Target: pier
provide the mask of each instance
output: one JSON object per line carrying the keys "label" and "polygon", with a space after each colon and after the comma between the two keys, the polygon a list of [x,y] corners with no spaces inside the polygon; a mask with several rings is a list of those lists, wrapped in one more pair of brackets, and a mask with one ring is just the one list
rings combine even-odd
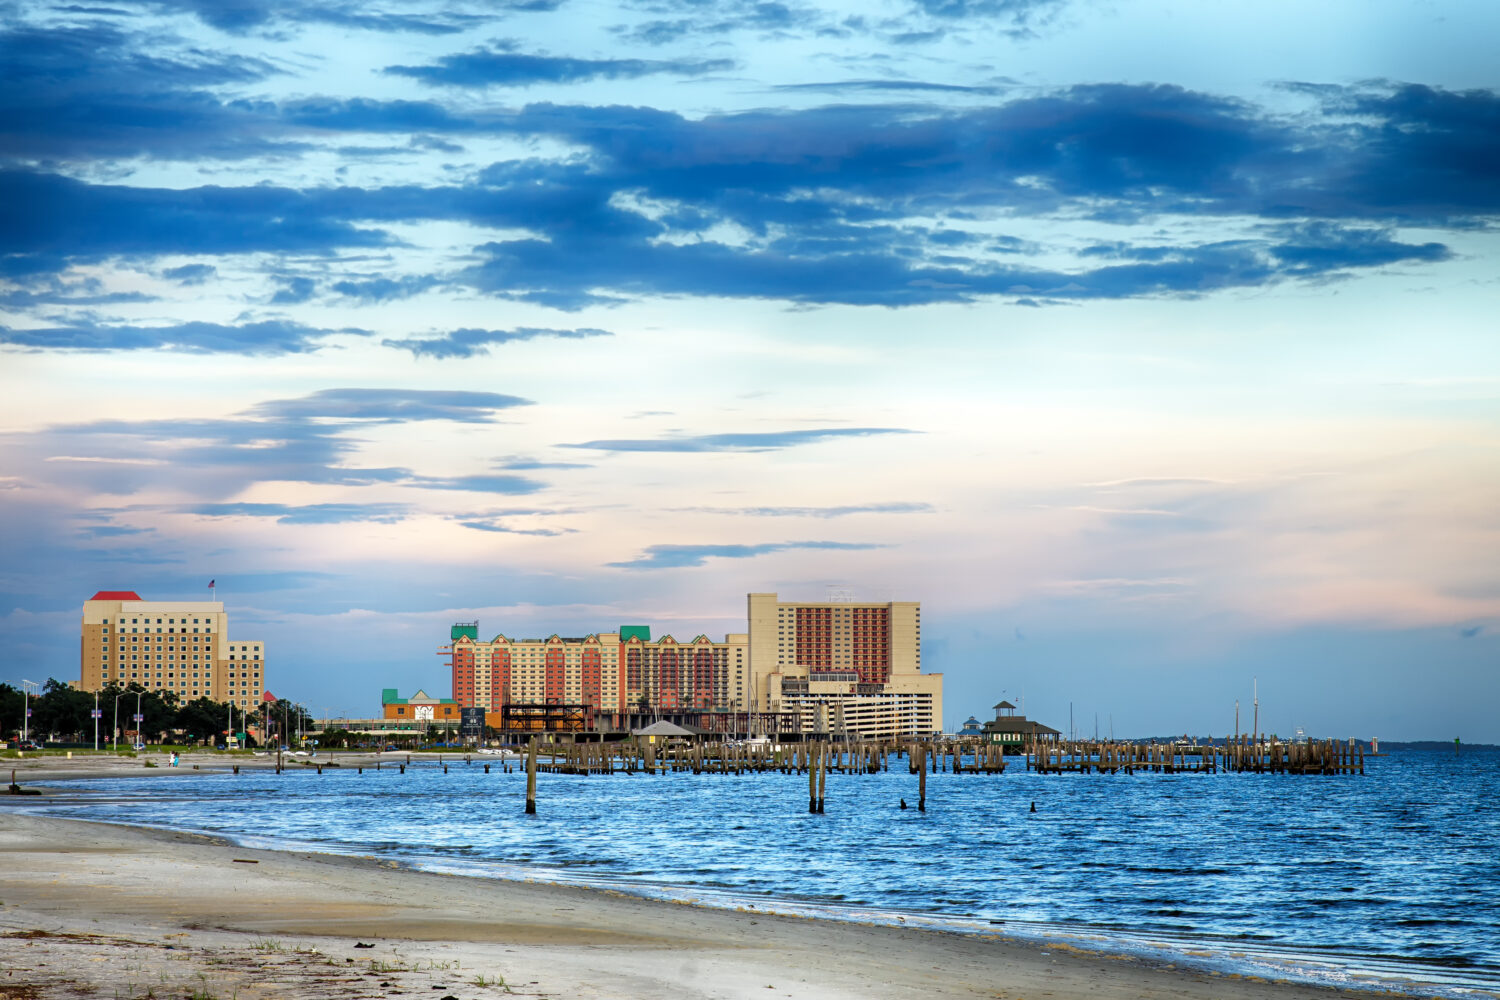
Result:
{"label": "pier", "polygon": [[1082,773],[1216,773],[1220,772],[1301,775],[1364,775],[1364,746],[1355,740],[1287,741],[1245,735],[1202,744],[1095,741],[1036,741],[1026,746],[1027,770],[1045,774]]}

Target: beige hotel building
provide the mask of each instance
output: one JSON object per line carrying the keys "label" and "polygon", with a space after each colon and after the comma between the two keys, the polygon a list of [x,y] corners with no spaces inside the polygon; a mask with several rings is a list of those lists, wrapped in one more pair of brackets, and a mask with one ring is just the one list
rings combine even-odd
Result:
{"label": "beige hotel building", "polygon": [[148,602],[132,591],[100,591],[83,604],[79,689],[96,692],[113,683],[122,687],[135,683],[150,691],[175,692],[181,702],[203,697],[253,711],[259,707],[265,686],[265,644],[258,640],[230,639],[228,632],[228,618],[222,602]]}

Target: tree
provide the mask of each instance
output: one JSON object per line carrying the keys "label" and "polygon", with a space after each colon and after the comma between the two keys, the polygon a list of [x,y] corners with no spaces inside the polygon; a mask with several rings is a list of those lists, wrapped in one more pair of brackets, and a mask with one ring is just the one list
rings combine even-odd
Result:
{"label": "tree", "polygon": [[269,718],[272,731],[278,733],[282,744],[289,744],[299,731],[305,732],[316,727],[313,719],[304,706],[285,699],[279,699],[268,703]]}
{"label": "tree", "polygon": [[180,706],[177,711],[175,728],[182,731],[193,740],[204,741],[211,741],[227,728],[229,708],[227,704],[216,702],[209,698],[201,696]]}
{"label": "tree", "polygon": [[47,734],[64,739],[78,739],[86,732],[92,732],[92,719],[90,713],[94,705],[92,693],[77,690],[65,682],[49,678],[38,697],[32,699],[32,728],[39,734]]}
{"label": "tree", "polygon": [[24,696],[22,690],[7,683],[0,683],[0,737],[7,737],[13,732],[19,736],[22,726]]}

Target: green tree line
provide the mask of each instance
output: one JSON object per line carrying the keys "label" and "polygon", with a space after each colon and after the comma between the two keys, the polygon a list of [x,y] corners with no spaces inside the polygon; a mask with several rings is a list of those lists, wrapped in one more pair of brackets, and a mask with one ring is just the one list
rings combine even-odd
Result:
{"label": "green tree line", "polygon": [[[175,692],[146,690],[136,683],[125,686],[111,684],[98,692],[97,707],[102,711],[98,729],[100,743],[109,742],[117,715],[120,735],[138,730],[133,718],[138,706],[143,719],[139,727],[147,742],[162,742],[179,736],[189,742],[215,743],[228,731],[232,705],[203,697],[182,701]],[[75,689],[65,682],[50,678],[37,695],[28,697],[18,688],[0,681],[0,737],[18,739],[23,729],[23,711],[28,705],[32,713],[26,728],[31,739],[39,741],[91,743],[95,730],[91,712],[96,706],[95,693]],[[269,717],[271,734],[281,737],[314,728],[312,717],[303,705],[279,699],[253,714],[249,722],[256,725]],[[233,705],[234,731],[245,732],[247,722],[243,709]]]}

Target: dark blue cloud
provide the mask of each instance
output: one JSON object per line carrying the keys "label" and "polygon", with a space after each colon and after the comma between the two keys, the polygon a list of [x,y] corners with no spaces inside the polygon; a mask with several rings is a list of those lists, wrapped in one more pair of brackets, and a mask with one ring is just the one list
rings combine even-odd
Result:
{"label": "dark blue cloud", "polygon": [[[349,0],[142,0],[140,6],[164,12],[180,12],[194,15],[204,23],[225,32],[238,35],[269,30],[283,25],[322,24],[341,28],[386,33],[433,35],[453,34],[485,24],[491,17],[458,12],[440,5],[432,5],[423,13],[399,13],[381,9],[380,5]],[[488,5],[492,12],[551,10],[560,5],[561,0],[495,0]]]}
{"label": "dark blue cloud", "polygon": [[619,452],[664,452],[679,453],[768,451],[842,438],[895,434],[910,434],[919,432],[898,428],[830,428],[771,432],[731,433],[649,439],[606,439],[559,445],[563,447]]}
{"label": "dark blue cloud", "polygon": [[782,543],[702,545],[654,545],[646,548],[643,555],[633,560],[608,563],[610,567],[634,569],[664,569],[702,566],[709,558],[748,558],[771,553],[799,549],[826,550],[867,550],[885,547],[875,543],[851,543],[828,541],[799,541]]}
{"label": "dark blue cloud", "polygon": [[319,349],[323,338],[340,333],[363,335],[368,331],[351,329],[337,330],[321,329],[281,320],[268,320],[238,325],[229,325],[196,321],[157,327],[79,322],[70,326],[29,329],[16,329],[0,326],[0,343],[39,350],[119,351],[124,350],[167,350],[188,353],[223,353],[249,355],[274,355],[310,352]]}
{"label": "dark blue cloud", "polygon": [[206,187],[184,190],[90,184],[63,176],[25,171],[0,171],[0,204],[7,206],[0,216],[0,247],[8,258],[87,261],[115,255],[218,254],[260,252],[325,252],[344,247],[379,247],[394,242],[386,233],[360,228],[313,203],[315,196],[303,192],[268,186],[240,188]]}
{"label": "dark blue cloud", "polygon": [[452,358],[465,358],[488,354],[491,345],[543,338],[580,339],[595,337],[612,336],[610,332],[594,328],[558,329],[521,327],[513,330],[491,330],[471,328],[462,328],[437,337],[382,340],[384,346],[410,350],[415,357]]}
{"label": "dark blue cloud", "polygon": [[324,524],[358,522],[395,523],[405,519],[410,513],[410,505],[391,503],[330,503],[299,505],[271,503],[231,502],[192,504],[175,508],[178,512],[209,517],[253,517],[274,518],[280,524]]}
{"label": "dark blue cloud", "polygon": [[1484,628],[1485,627],[1481,625],[1460,628],[1459,633],[1462,638],[1469,639],[1474,638],[1481,634]]}
{"label": "dark blue cloud", "polygon": [[538,55],[491,49],[477,50],[443,56],[436,63],[417,66],[395,65],[385,68],[385,73],[407,77],[426,84],[463,87],[524,86],[539,83],[569,83],[600,79],[619,79],[661,74],[699,76],[733,69],[734,61],[726,59],[684,59],[662,60],[623,59],[587,59]]}
{"label": "dark blue cloud", "polygon": [[101,22],[78,26],[13,26],[0,33],[0,160],[86,160],[101,157],[202,157],[235,158],[301,149],[298,143],[269,136],[285,129],[273,119],[222,98],[223,90],[253,84],[282,72],[269,62],[256,58],[172,45],[160,36],[136,36]]}
{"label": "dark blue cloud", "polygon": [[[1325,88],[1317,93],[1326,114],[1286,120],[1244,103],[1168,86],[1083,86],[961,111],[909,105],[848,106],[707,116],[696,120],[650,108],[531,105],[518,110],[453,111],[440,103],[307,99],[280,106],[235,101],[237,112],[279,122],[285,137],[353,129],[426,135],[481,134],[555,138],[584,151],[565,159],[495,163],[470,182],[438,186],[145,189],[18,171],[0,174],[0,197],[14,208],[0,219],[0,272],[36,275],[72,262],[154,254],[319,253],[399,244],[383,226],[438,219],[530,234],[478,246],[476,264],[454,274],[351,278],[334,287],[362,301],[381,302],[442,284],[462,283],[488,295],[567,309],[647,295],[695,295],[896,306],[997,296],[1032,302],[1159,295],[1189,296],[1404,263],[1440,262],[1450,255],[1445,244],[1403,242],[1393,227],[1410,223],[1472,228],[1500,211],[1494,131],[1500,100],[1493,91],[1450,92],[1410,87]],[[1261,222],[1241,239],[1182,246],[1094,248],[1075,266],[1026,267],[1021,258],[1036,249],[1013,238],[980,239],[909,220],[1073,214],[1122,224],[1175,216]],[[318,291],[311,278],[287,279],[276,301],[304,301]],[[733,245],[714,238],[727,223],[745,236]],[[649,213],[632,206],[639,196],[660,207]]]}

